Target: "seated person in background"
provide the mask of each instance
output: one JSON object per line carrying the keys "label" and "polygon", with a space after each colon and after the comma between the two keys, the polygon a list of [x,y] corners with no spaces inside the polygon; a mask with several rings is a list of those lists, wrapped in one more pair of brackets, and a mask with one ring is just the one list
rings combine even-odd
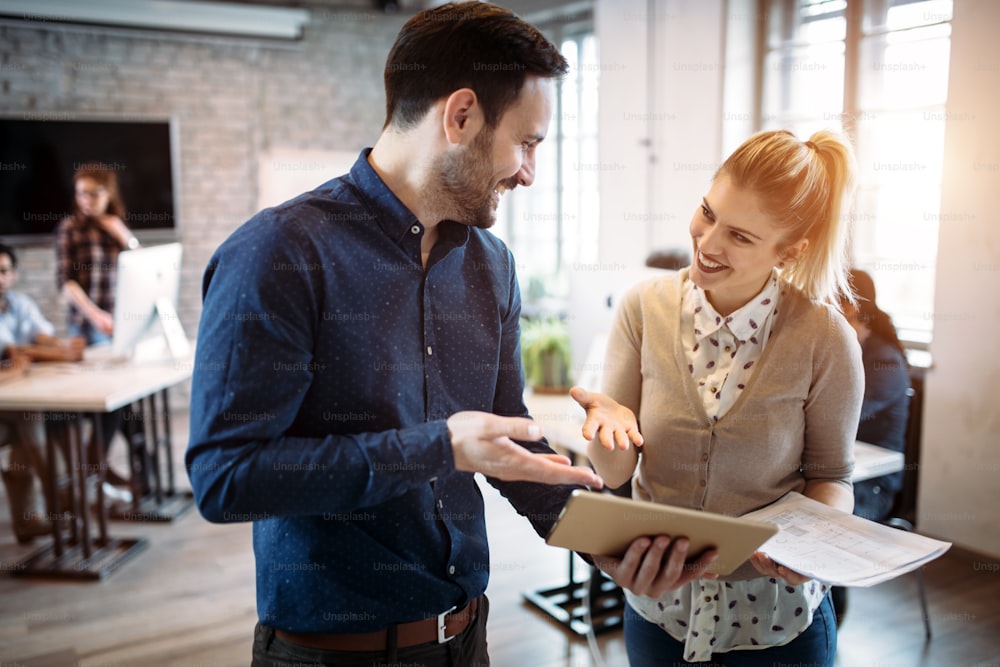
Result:
{"label": "seated person in background", "polygon": [[[865,388],[857,439],[875,445],[902,452],[904,448],[908,411],[909,370],[904,351],[889,315],[881,310],[876,303],[874,283],[870,275],[858,269],[851,269],[852,285],[857,296],[857,306],[842,302],[845,316],[856,331],[862,348],[862,358],[865,374]],[[853,513],[869,520],[880,521],[888,518],[902,485],[902,472],[854,483],[855,504]]]}
{"label": "seated person in background", "polygon": [[[23,411],[0,411],[0,454],[5,454],[9,444],[11,450],[0,467],[0,471],[7,495],[14,535],[20,544],[29,544],[35,537],[51,534],[50,513],[39,495],[36,478],[48,492],[48,477],[46,473],[46,428],[45,415],[39,412]],[[29,356],[13,350],[0,361],[0,384],[24,376],[31,362]],[[60,465],[60,475],[65,471],[65,466]],[[60,447],[64,446],[66,440],[61,440]],[[60,506],[66,508],[65,502]]]}
{"label": "seated person in background", "polygon": [[[881,310],[876,303],[874,282],[869,274],[859,269],[852,269],[849,275],[856,297],[856,306],[842,298],[841,306],[846,318],[857,333],[862,349],[862,359],[865,376],[865,388],[857,436],[858,440],[897,451],[904,451],[909,405],[908,390],[910,386],[908,367],[904,351],[889,315]],[[854,514],[873,521],[883,521],[889,517],[902,486],[903,471],[854,483]],[[842,623],[847,607],[847,589],[842,587],[832,587],[831,596],[838,625]]]}
{"label": "seated person in background", "polygon": [[17,278],[17,259],[13,247],[0,243],[0,353],[7,359],[17,351],[32,361],[80,361],[86,341],[81,337],[62,339],[54,337],[54,326],[43,316],[34,300],[28,295],[11,289]]}
{"label": "seated person in background", "polygon": [[690,253],[684,250],[677,248],[669,249],[654,251],[648,255],[645,262],[646,266],[650,267],[676,271],[686,267],[690,264]]}
{"label": "seated person in background", "polygon": [[[32,361],[77,361],[81,359],[84,345],[83,338],[60,339],[53,335],[54,327],[42,314],[34,300],[25,294],[10,289],[16,281],[17,258],[13,247],[0,243],[0,356],[3,360],[0,381],[22,376]],[[50,532],[51,527],[41,512],[35,481],[36,474],[43,481],[47,479],[43,472],[45,468],[45,420],[40,413],[18,411],[14,412],[0,412],[0,422],[4,431],[1,443],[13,446],[2,476],[8,495],[15,534],[19,542],[29,542],[33,537]]]}

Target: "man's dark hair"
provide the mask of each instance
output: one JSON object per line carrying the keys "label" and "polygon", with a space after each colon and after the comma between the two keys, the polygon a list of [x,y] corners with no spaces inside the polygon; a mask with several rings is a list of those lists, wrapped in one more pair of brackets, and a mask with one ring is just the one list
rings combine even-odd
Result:
{"label": "man's dark hair", "polygon": [[406,130],[420,121],[435,102],[461,88],[471,88],[476,94],[488,127],[495,128],[506,111],[516,100],[528,75],[557,79],[568,71],[568,64],[555,45],[545,38],[540,31],[508,10],[486,2],[473,1],[447,4],[418,13],[403,26],[388,56],[384,73],[386,96],[386,127],[391,125]]}
{"label": "man's dark hair", "polygon": [[13,247],[9,245],[4,243],[0,243],[0,257],[4,254],[8,255],[10,258],[12,267],[16,269],[18,263],[17,256]]}

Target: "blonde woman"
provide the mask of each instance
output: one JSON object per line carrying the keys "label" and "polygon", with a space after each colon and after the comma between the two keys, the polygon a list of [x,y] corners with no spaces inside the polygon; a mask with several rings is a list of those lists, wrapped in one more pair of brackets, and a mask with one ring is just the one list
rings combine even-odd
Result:
{"label": "blonde woman", "polygon": [[[631,481],[633,498],[737,516],[762,507],[793,490],[849,513],[852,508],[852,453],[863,392],[863,374],[857,337],[837,307],[839,294],[850,293],[845,262],[847,230],[841,213],[853,179],[854,159],[850,145],[831,132],[818,132],[804,142],[782,130],[753,135],[724,162],[690,220],[693,262],[677,274],[640,283],[624,299],[609,339],[602,391],[635,414],[640,431],[586,424],[591,460],[610,488]],[[793,664],[833,665],[837,633],[826,586],[780,566],[759,552],[727,578],[704,577],[705,555],[689,566],[700,577],[685,581],[674,568],[685,539],[638,540],[622,559],[595,559],[627,592],[626,641],[631,667],[716,661],[724,665]]]}

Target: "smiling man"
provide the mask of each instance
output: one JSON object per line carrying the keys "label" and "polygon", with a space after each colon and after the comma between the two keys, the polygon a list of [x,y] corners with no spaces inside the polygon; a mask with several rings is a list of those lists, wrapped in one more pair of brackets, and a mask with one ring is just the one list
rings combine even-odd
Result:
{"label": "smiling man", "polygon": [[535,152],[548,131],[556,79],[567,71],[565,59],[536,29],[494,4],[474,2],[441,6],[415,15],[401,30],[385,64],[387,121],[374,147],[363,151],[349,173],[250,219],[219,247],[207,266],[193,383],[190,442],[186,460],[199,509],[214,522],[253,521],[259,622],[255,635],[253,665],[486,665],[488,551],[482,498],[472,473],[481,472],[545,535],[574,487],[603,484],[589,468],[574,467],[547,447],[524,405],[519,346],[520,294],[509,249],[489,232],[500,196],[534,181]]}

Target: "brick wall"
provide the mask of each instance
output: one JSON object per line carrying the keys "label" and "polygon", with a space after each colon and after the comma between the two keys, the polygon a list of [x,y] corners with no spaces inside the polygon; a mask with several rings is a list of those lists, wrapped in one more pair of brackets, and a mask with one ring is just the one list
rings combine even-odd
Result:
{"label": "brick wall", "polygon": [[[363,10],[339,10],[315,7],[302,40],[294,42],[163,33],[113,28],[66,26],[36,21],[3,21],[0,25],[0,114],[52,114],[55,118],[90,114],[117,117],[173,116],[178,124],[180,166],[179,219],[184,256],[179,313],[187,334],[194,337],[200,312],[200,274],[215,247],[256,210],[259,188],[258,157],[271,150],[357,151],[374,143],[382,124],[384,109],[382,69],[389,48],[406,15],[387,16]],[[34,297],[60,332],[65,332],[65,314],[55,287],[54,253],[51,244],[20,248],[19,288]],[[317,184],[336,174],[317,174]]]}

